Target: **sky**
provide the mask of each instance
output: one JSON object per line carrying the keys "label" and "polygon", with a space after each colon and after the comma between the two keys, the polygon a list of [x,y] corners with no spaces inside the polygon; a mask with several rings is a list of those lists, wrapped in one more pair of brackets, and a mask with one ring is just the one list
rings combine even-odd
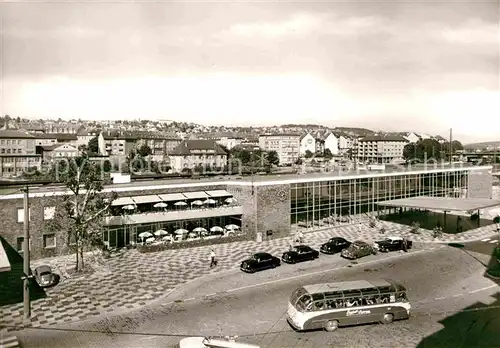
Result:
{"label": "sky", "polygon": [[1,34],[1,86],[0,113],[29,118],[133,119],[158,119],[194,122],[209,125],[276,125],[288,123],[311,123],[329,126],[353,126],[390,131],[414,131],[447,136],[450,127],[457,138],[466,141],[500,140],[500,92],[499,2],[359,1],[354,1],[180,2],[20,2],[0,3]]}

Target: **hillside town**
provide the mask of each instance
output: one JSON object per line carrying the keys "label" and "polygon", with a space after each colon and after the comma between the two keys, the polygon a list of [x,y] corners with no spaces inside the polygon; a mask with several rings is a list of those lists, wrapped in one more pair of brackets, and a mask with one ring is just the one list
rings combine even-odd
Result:
{"label": "hillside town", "polygon": [[[163,172],[179,173],[203,167],[220,170],[228,165],[229,161],[243,151],[249,153],[260,152],[273,154],[272,166],[289,167],[307,162],[315,165],[336,164],[349,160],[363,164],[400,164],[416,156],[416,147],[410,155],[404,153],[408,145],[432,141],[432,148],[426,156],[435,158],[437,153],[448,152],[449,141],[442,136],[410,132],[392,132],[377,131],[361,128],[338,127],[332,128],[316,125],[296,125],[292,124],[270,127],[254,127],[206,126],[192,123],[147,120],[127,121],[40,120],[36,121],[6,116],[0,119],[0,176],[6,178],[16,178],[28,172],[32,173],[63,159],[79,157],[86,150],[92,158],[110,163],[111,170],[120,171],[119,164],[139,155],[155,163],[156,169],[163,167]],[[463,151],[462,145],[458,143],[454,150]],[[456,160],[464,160],[463,156],[457,156]]]}

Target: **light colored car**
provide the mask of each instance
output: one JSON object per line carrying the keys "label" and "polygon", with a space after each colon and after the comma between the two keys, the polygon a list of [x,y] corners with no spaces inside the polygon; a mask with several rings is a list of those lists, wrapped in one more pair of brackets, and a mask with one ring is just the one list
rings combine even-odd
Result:
{"label": "light colored car", "polygon": [[55,285],[57,282],[58,277],[52,271],[50,267],[46,265],[41,265],[43,266],[36,267],[34,273],[35,278],[40,287],[47,287]]}
{"label": "light colored car", "polygon": [[260,346],[252,344],[237,342],[231,339],[214,338],[198,337],[188,337],[181,340],[178,345],[178,348],[260,348]]}

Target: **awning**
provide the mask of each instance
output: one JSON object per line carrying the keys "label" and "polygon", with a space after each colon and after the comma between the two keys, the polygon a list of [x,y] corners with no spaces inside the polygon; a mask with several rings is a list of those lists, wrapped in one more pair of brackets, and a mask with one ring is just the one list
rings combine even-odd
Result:
{"label": "awning", "polygon": [[165,202],[172,201],[181,201],[186,200],[186,197],[181,193],[174,193],[172,194],[162,194],[158,195],[161,199],[161,200]]}
{"label": "awning", "polygon": [[183,192],[183,195],[186,196],[187,199],[205,199],[209,197],[208,194],[202,191],[198,191],[196,192]]}
{"label": "awning", "polygon": [[157,195],[146,195],[144,196],[136,196],[132,197],[132,198],[136,204],[155,203],[161,202],[163,200]]}
{"label": "awning", "polygon": [[429,210],[452,211],[471,211],[489,208],[491,207],[500,206],[500,200],[477,198],[459,198],[437,197],[421,196],[417,197],[400,199],[377,202],[376,204],[383,207],[404,207],[425,209]]}
{"label": "awning", "polygon": [[135,203],[132,199],[131,197],[119,197],[113,201],[111,205],[114,206],[131,205],[135,205]]}
{"label": "awning", "polygon": [[210,197],[215,198],[228,197],[232,197],[233,195],[225,190],[214,190],[210,191],[205,191]]}

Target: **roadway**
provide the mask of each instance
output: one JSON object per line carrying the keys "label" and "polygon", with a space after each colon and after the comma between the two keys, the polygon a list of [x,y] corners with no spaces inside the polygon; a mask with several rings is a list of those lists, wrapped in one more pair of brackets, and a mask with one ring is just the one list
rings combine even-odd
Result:
{"label": "roadway", "polygon": [[[494,312],[498,302],[493,296],[500,290],[493,281],[483,276],[484,266],[476,255],[487,255],[494,245],[487,242],[467,244],[464,248],[442,247],[416,252],[387,254],[381,259],[374,256],[360,260],[358,265],[334,269],[340,265],[338,256],[324,256],[316,261],[295,265],[284,265],[277,269],[254,274],[231,272],[217,277],[208,283],[196,281],[181,288],[159,304],[125,315],[116,315],[100,321],[54,327],[50,330],[28,329],[18,334],[23,347],[121,347],[171,347],[179,341],[181,335],[240,335],[239,340],[259,344],[263,347],[402,347],[428,346],[455,347],[467,342],[467,346],[498,346],[500,335],[492,327],[500,328],[499,313]],[[344,328],[332,333],[321,331],[298,333],[291,330],[285,320],[287,301],[292,291],[302,285],[310,283],[377,278],[396,280],[407,286],[409,297],[413,305],[413,314],[410,320],[393,323],[389,325],[372,325]],[[467,307],[479,305],[488,309],[461,311]],[[325,266],[324,258],[331,258],[332,266]],[[483,252],[471,251],[480,248]]]}

